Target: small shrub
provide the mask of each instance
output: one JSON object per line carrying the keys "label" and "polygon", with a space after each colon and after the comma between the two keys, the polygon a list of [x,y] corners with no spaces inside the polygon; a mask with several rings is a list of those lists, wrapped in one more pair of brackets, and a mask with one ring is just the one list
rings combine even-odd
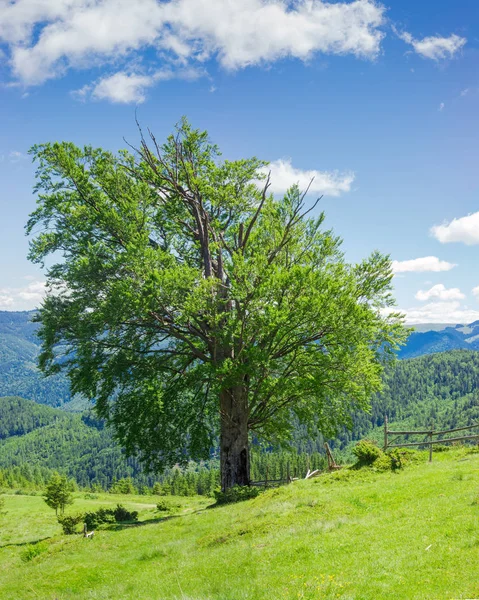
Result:
{"label": "small shrub", "polygon": [[374,461],[372,466],[375,470],[383,472],[384,471],[388,471],[393,470],[392,460],[390,455],[383,453]]}
{"label": "small shrub", "polygon": [[156,509],[160,512],[169,512],[169,511],[181,508],[181,504],[177,503],[165,499],[161,499],[157,504],[157,505]]}
{"label": "small shrub", "polygon": [[77,529],[78,525],[84,521],[84,514],[78,514],[76,515],[66,515],[58,516],[57,519],[61,526],[65,535],[71,535],[77,533]]}
{"label": "small shrub", "polygon": [[219,489],[214,491],[214,495],[216,499],[216,504],[224,504],[233,503],[250,499],[255,498],[259,495],[260,492],[258,488],[253,486],[242,486],[236,485],[223,492]]}
{"label": "small shrub", "polygon": [[115,522],[115,515],[112,509],[101,508],[94,512],[89,512],[85,513],[84,517],[84,521],[89,531],[93,530],[97,528],[102,524],[111,523]]}
{"label": "small shrub", "polygon": [[391,461],[391,466],[392,470],[396,470],[401,469],[407,464],[408,460],[408,451],[402,450],[399,448],[393,448],[388,454]]}
{"label": "small shrub", "polygon": [[84,499],[90,499],[95,500],[93,499],[98,499],[99,496],[97,494],[89,493],[85,493],[84,495]]}
{"label": "small shrub", "polygon": [[23,562],[29,562],[47,550],[46,544],[36,543],[38,544],[27,544],[20,554],[20,557]]}
{"label": "small shrub", "polygon": [[114,509],[113,514],[116,522],[129,522],[138,520],[138,511],[129,511],[122,505],[118,504],[116,508]]}
{"label": "small shrub", "polygon": [[382,450],[378,447],[376,442],[368,439],[358,441],[352,450],[352,451],[358,460],[358,464],[362,466],[365,465],[371,465],[383,454]]}

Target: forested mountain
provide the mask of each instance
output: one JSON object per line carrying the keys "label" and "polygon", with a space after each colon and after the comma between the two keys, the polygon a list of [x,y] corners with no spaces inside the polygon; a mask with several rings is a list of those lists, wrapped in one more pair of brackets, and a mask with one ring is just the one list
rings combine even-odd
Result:
{"label": "forested mountain", "polygon": [[107,429],[99,422],[87,414],[71,414],[61,410],[38,405],[34,402],[20,398],[0,397],[0,468],[25,465],[36,466],[62,471],[75,479],[79,485],[84,486],[97,483],[107,488],[115,478],[133,477],[137,484],[151,484],[154,479],[143,474],[138,462],[132,458],[127,460]]}
{"label": "forested mountain", "polygon": [[383,391],[374,398],[370,414],[362,413],[355,414],[353,430],[342,435],[342,444],[347,439],[356,439],[366,436],[376,427],[382,427],[384,423],[384,416],[387,415],[390,422],[420,430],[434,422],[435,429],[447,429],[479,422],[479,351],[455,350],[397,362],[395,366],[385,372]]}
{"label": "forested mountain", "polygon": [[19,396],[33,400],[38,403],[53,406],[63,406],[71,400],[68,381],[64,375],[56,375],[46,378],[38,370],[36,361],[40,350],[40,341],[36,335],[38,324],[30,322],[35,312],[20,312],[0,311],[0,396]]}

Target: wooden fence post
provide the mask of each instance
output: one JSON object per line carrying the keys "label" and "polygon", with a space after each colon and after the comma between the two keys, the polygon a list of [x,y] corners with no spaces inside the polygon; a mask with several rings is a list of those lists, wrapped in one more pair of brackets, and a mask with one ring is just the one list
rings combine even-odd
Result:
{"label": "wooden fence post", "polygon": [[388,446],[388,420],[387,415],[385,415],[384,420],[384,451],[386,451]]}
{"label": "wooden fence post", "polygon": [[434,422],[432,422],[431,425],[431,430],[429,436],[429,442],[430,440],[429,449],[429,460],[430,464],[432,462],[433,450],[433,443],[432,445],[434,426]]}

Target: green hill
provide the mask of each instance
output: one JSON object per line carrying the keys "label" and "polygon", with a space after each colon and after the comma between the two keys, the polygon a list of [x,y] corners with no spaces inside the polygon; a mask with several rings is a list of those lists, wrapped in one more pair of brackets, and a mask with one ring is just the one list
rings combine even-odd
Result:
{"label": "green hill", "polygon": [[20,398],[0,398],[0,469],[5,468],[28,466],[58,470],[75,479],[80,486],[87,486],[95,482],[106,488],[117,478],[133,477],[137,485],[152,484],[154,479],[143,474],[137,460],[125,458],[120,448],[114,441],[110,433],[101,423],[85,414],[71,414],[61,410],[39,405],[34,402]]}
{"label": "green hill", "polygon": [[[125,506],[139,511],[140,525],[97,531],[93,539],[62,535],[52,512],[39,497],[6,496],[6,515],[1,522],[3,542],[0,546],[1,567],[0,598],[57,598],[61,599],[110,598],[153,600],[268,600],[272,599],[417,600],[444,600],[479,597],[477,566],[479,542],[479,454],[470,454],[463,448],[435,455],[433,463],[422,462],[395,473],[379,473],[369,469],[340,472],[268,491],[252,501],[205,510],[205,500],[181,500],[168,518],[160,518],[154,510],[156,499],[144,497],[130,498]],[[104,496],[90,500],[80,496],[69,510],[73,512],[116,504],[119,498]]]}

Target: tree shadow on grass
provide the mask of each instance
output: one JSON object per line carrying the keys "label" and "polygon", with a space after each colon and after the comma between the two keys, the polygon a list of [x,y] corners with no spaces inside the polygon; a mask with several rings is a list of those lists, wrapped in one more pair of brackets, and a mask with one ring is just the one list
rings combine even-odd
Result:
{"label": "tree shadow on grass", "polygon": [[29,545],[35,545],[43,541],[52,539],[50,535],[49,537],[46,537],[31,541],[22,542],[16,543],[9,543],[0,545],[0,549],[4,548],[13,547],[21,547]]}

